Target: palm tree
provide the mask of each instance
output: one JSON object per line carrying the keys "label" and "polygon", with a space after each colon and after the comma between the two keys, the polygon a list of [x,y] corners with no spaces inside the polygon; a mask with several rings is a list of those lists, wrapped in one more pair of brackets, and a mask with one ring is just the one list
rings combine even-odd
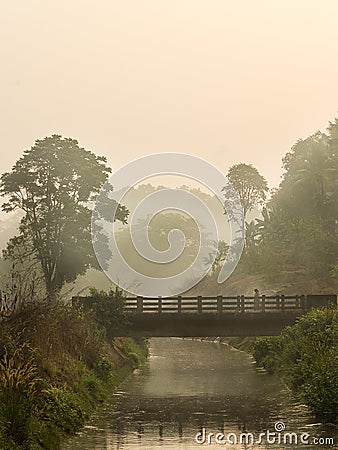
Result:
{"label": "palm tree", "polygon": [[315,197],[320,208],[322,213],[322,207],[326,205],[328,198],[328,194],[329,190],[333,190],[336,174],[337,176],[337,167],[333,167],[332,153],[327,142],[319,141],[321,142],[312,142],[307,156],[304,162],[304,166],[296,172],[295,185],[300,184],[309,184],[315,187],[316,191]]}

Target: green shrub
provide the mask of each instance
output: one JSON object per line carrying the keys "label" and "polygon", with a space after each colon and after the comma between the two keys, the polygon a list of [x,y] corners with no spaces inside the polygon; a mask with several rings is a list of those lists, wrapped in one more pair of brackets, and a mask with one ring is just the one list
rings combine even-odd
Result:
{"label": "green shrub", "polygon": [[88,417],[88,413],[82,407],[79,400],[79,396],[72,392],[60,388],[52,387],[45,391],[43,417],[46,422],[52,424],[64,432],[69,433],[73,433],[82,426]]}
{"label": "green shrub", "polygon": [[123,347],[133,368],[137,368],[148,354],[148,343],[146,340],[142,339],[138,342],[137,341],[130,338],[129,338],[124,341]]}
{"label": "green shrub", "polygon": [[129,359],[131,362],[133,367],[135,368],[139,367],[141,361],[140,360],[140,356],[133,352],[129,352],[128,355]]}
{"label": "green shrub", "polygon": [[270,373],[280,371],[293,391],[301,396],[303,400],[312,410],[319,419],[329,422],[336,422],[338,407],[338,333],[337,308],[313,309],[301,318],[292,326],[287,327],[279,337],[266,337],[257,339],[254,343],[252,352],[257,362],[265,368]]}
{"label": "green shrub", "polygon": [[280,362],[281,344],[279,337],[261,337],[254,341],[252,348],[252,353],[258,364],[265,368],[267,372],[271,374],[275,372],[279,366]]}
{"label": "green shrub", "polygon": [[87,308],[91,310],[94,315],[96,323],[98,324],[99,328],[104,329],[108,337],[113,339],[114,335],[114,331],[121,326],[128,324],[127,316],[124,309],[124,298],[121,291],[118,289],[108,291],[110,292],[100,291],[93,288],[90,291],[90,295],[86,300],[88,305]]}
{"label": "green shrub", "polygon": [[314,309],[299,319],[295,325],[287,328],[282,335],[282,369],[285,374],[290,385],[295,391],[300,393],[305,402],[309,405],[318,417],[328,421],[333,421],[337,418],[338,402],[338,385],[337,381],[338,367],[338,317],[336,308],[325,308],[323,309]]}
{"label": "green shrub", "polygon": [[102,380],[107,381],[114,379],[115,375],[115,373],[114,364],[104,355],[100,355],[100,359],[99,359],[97,364],[96,371],[98,375]]}

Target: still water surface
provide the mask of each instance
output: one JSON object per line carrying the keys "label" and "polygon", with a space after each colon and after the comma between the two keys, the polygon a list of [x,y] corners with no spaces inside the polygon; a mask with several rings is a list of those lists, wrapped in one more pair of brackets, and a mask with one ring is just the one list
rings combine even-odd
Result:
{"label": "still water surface", "polygon": [[[279,381],[277,377],[272,377],[257,368],[250,356],[222,344],[200,341],[169,338],[155,338],[150,340],[150,357],[143,367],[124,382],[109,402],[99,409],[85,428],[63,446],[63,450],[79,449],[84,450],[112,449],[134,450],[138,449],[163,450],[196,449],[200,448],[213,449],[229,448],[234,449],[308,449],[327,448],[326,445],[313,444],[305,445],[300,444],[268,443],[264,437],[261,444],[257,443],[258,435],[268,430],[273,433],[275,422],[283,422],[286,428],[285,432],[304,433],[310,434],[309,442],[315,437],[333,437],[333,430],[315,422],[305,407],[299,404]],[[242,432],[252,433],[256,442],[247,444],[239,440]],[[206,429],[206,444],[198,444],[195,440],[195,435]],[[218,433],[224,433],[224,444],[217,444],[214,437]],[[207,433],[215,433],[210,439],[211,444],[207,443]],[[227,442],[228,435],[231,442],[238,440],[237,445]],[[200,441],[205,437],[201,434]]]}

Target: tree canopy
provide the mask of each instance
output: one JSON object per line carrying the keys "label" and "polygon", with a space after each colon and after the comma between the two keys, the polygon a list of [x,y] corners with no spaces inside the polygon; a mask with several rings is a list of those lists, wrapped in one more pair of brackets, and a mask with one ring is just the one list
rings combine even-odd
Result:
{"label": "tree canopy", "polygon": [[[0,188],[1,195],[7,198],[2,208],[6,213],[20,208],[24,213],[19,230],[19,235],[10,240],[7,250],[7,256],[13,254],[13,249],[19,246],[29,248],[30,254],[40,263],[46,287],[47,295],[52,297],[67,282],[74,281],[79,274],[84,274],[88,267],[97,265],[91,242],[91,214],[90,203],[95,199],[106,180],[111,169],[106,166],[106,159],[80,147],[76,140],[58,135],[52,135],[41,140],[37,140],[31,149],[25,151],[23,155],[16,163],[11,171],[2,175]],[[127,209],[119,205],[116,216],[118,220],[125,221],[128,214]]]}
{"label": "tree canopy", "polygon": [[338,168],[338,149],[337,140],[334,136],[338,124],[334,125],[331,123],[329,135],[319,132],[305,139],[300,139],[296,143],[283,159],[284,174],[283,179],[278,190],[272,198],[272,203],[286,210],[289,216],[293,217],[301,215],[306,216],[319,216],[323,219],[337,215],[337,202],[338,184],[337,180]]}
{"label": "tree canopy", "polygon": [[255,206],[262,203],[266,198],[266,194],[268,191],[268,187],[266,179],[260,174],[256,168],[249,164],[241,163],[231,166],[228,171],[227,177],[233,188],[237,193],[240,199],[245,215]]}
{"label": "tree canopy", "polygon": [[299,139],[283,159],[284,173],[279,187],[274,192],[262,213],[262,218],[256,220],[250,224],[250,252],[246,254],[247,258],[246,262],[251,270],[277,274],[284,270],[288,271],[296,270],[300,273],[305,273],[313,279],[331,275],[336,276],[337,270],[338,238],[337,220],[338,210],[338,119],[328,126],[328,133],[318,132],[304,139]]}

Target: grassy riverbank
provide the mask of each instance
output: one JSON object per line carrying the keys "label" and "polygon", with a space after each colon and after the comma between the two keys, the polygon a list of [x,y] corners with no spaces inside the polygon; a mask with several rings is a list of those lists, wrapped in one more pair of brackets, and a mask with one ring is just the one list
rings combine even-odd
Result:
{"label": "grassy riverbank", "polygon": [[298,320],[295,325],[287,327],[280,336],[253,338],[232,338],[227,340],[229,345],[252,354],[259,365],[265,368],[269,374],[277,373],[300,399],[306,403],[317,418],[322,421],[336,424],[338,409],[338,387],[337,383],[338,371],[338,317],[337,308],[328,308],[326,309],[314,309]]}
{"label": "grassy riverbank", "polygon": [[0,334],[0,446],[1,450],[20,449],[58,449],[61,440],[82,427],[97,405],[103,402],[123,379],[147,357],[147,346],[146,341],[108,337],[104,326],[99,325],[95,314],[74,308],[36,304],[24,307],[14,313],[2,323]]}

